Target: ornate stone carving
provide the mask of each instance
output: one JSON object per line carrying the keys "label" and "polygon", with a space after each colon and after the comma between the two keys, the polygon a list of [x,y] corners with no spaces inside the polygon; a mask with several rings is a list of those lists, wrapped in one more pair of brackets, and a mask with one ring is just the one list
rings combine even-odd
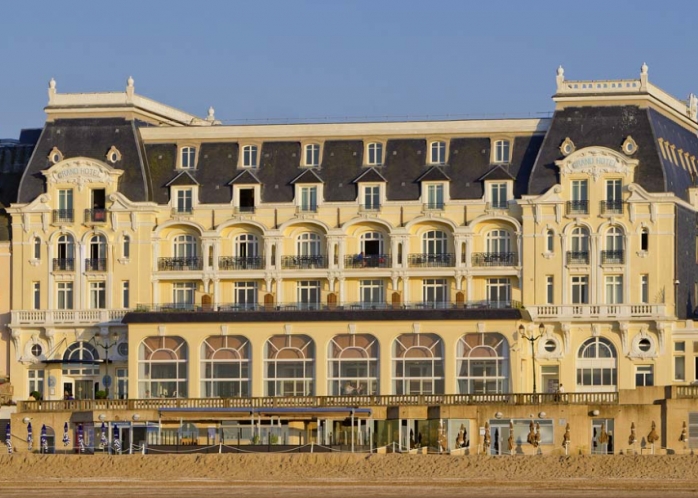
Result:
{"label": "ornate stone carving", "polygon": [[90,159],[84,158],[79,158],[61,162],[48,170],[41,172],[46,178],[48,185],[59,184],[72,184],[77,186],[79,190],[83,189],[85,185],[93,183],[111,184],[116,182],[118,177],[124,172],[110,168],[106,165]]}

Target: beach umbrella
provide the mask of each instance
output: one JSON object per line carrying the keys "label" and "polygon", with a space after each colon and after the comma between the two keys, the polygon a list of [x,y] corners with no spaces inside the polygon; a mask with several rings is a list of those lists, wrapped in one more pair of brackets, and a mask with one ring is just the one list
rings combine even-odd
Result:
{"label": "beach umbrella", "polygon": [[567,423],[566,426],[565,432],[563,438],[563,446],[565,449],[566,455],[568,452],[568,448],[571,440],[570,427],[569,423]]}
{"label": "beach umbrella", "polygon": [[84,435],[83,428],[82,424],[78,424],[78,438],[79,452],[84,454],[85,450]]}
{"label": "beach umbrella", "polygon": [[107,444],[107,435],[106,431],[107,431],[106,425],[103,421],[101,425],[100,445],[100,449],[104,449],[104,448]]}
{"label": "beach umbrella", "polygon": [[681,442],[687,442],[688,438],[687,433],[687,426],[685,420],[683,423],[682,431],[679,440]]}
{"label": "beach umbrella", "polygon": [[6,443],[8,450],[8,454],[12,454],[13,452],[12,444],[11,439],[11,427],[9,421],[6,426]]}
{"label": "beach umbrella", "polygon": [[118,430],[114,430],[113,443],[113,448],[116,453],[120,453],[121,451],[121,443],[118,434]]}
{"label": "beach umbrella", "polygon": [[63,426],[63,446],[68,446],[70,443],[70,439],[68,436],[68,422],[66,422]]}
{"label": "beach umbrella", "polygon": [[483,453],[489,455],[490,453],[490,444],[491,440],[490,435],[490,430],[489,423],[485,421],[485,431],[483,445]]}
{"label": "beach umbrella", "polygon": [[41,430],[41,452],[45,454],[48,453],[47,434],[47,429],[45,425],[46,424],[43,424]]}
{"label": "beach umbrella", "polygon": [[514,440],[513,436],[514,430],[514,426],[513,421],[510,421],[509,424],[508,450],[513,456],[514,444]]}
{"label": "beach umbrella", "polygon": [[32,452],[33,440],[33,432],[31,422],[28,422],[27,427],[27,439],[28,451]]}
{"label": "beach umbrella", "polygon": [[633,421],[631,424],[631,430],[628,442],[629,442],[629,445],[634,445],[636,442],[636,436],[635,425]]}

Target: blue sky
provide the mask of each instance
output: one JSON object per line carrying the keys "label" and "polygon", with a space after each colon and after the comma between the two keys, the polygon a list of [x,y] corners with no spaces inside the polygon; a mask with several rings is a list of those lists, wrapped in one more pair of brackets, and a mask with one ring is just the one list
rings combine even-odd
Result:
{"label": "blue sky", "polygon": [[533,1],[310,1],[112,1],[66,1],[14,2],[3,6],[0,47],[4,56],[0,73],[0,137],[17,137],[21,128],[43,125],[49,78],[56,78],[59,92],[123,91],[129,74],[135,78],[136,92],[203,117],[209,105],[214,105],[217,119],[232,121],[240,119],[409,116],[524,116],[551,111],[555,69],[562,63],[569,79],[636,78],[644,61],[649,65],[650,81],[681,99],[698,90],[696,7],[694,2],[604,1],[565,2],[541,0]]}

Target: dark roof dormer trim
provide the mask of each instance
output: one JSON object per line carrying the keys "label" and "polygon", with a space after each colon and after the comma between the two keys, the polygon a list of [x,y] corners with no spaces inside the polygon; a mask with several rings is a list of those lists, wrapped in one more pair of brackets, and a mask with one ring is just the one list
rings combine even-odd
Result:
{"label": "dark roof dormer trim", "polygon": [[443,171],[442,167],[438,166],[432,166],[423,174],[415,182],[434,181],[451,181],[451,178]]}
{"label": "dark roof dormer trim", "polygon": [[260,184],[262,183],[250,170],[245,170],[240,173],[236,176],[227,184],[228,186],[238,184]]}
{"label": "dark roof dormer trim", "polygon": [[198,186],[200,185],[191,175],[188,171],[183,171],[180,173],[167,183],[166,182],[165,187],[178,186]]}
{"label": "dark roof dormer trim", "polygon": [[369,182],[375,183],[378,182],[387,182],[384,176],[373,167],[370,167],[360,174],[352,183]]}
{"label": "dark roof dormer trim", "polygon": [[516,180],[502,165],[495,165],[477,180],[479,181],[492,180]]}
{"label": "dark roof dormer trim", "polygon": [[307,184],[318,183],[324,183],[324,181],[317,175],[313,169],[307,169],[294,178],[289,184],[303,183]]}

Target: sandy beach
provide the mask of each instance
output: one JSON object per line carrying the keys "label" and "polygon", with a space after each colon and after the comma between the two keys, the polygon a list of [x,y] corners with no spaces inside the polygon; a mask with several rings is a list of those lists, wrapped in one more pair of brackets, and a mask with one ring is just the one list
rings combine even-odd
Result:
{"label": "sandy beach", "polygon": [[368,496],[395,497],[408,495],[438,498],[449,496],[503,496],[507,497],[558,496],[562,493],[570,497],[605,496],[637,497],[654,496],[660,491],[669,496],[698,496],[698,457],[689,455],[675,456],[575,456],[506,457],[413,455],[328,455],[314,454],[271,455],[165,455],[79,456],[14,454],[0,457],[0,496],[99,496],[105,498],[120,496],[171,496],[206,497],[229,496],[259,497],[280,494],[287,497],[337,497],[360,493]]}

